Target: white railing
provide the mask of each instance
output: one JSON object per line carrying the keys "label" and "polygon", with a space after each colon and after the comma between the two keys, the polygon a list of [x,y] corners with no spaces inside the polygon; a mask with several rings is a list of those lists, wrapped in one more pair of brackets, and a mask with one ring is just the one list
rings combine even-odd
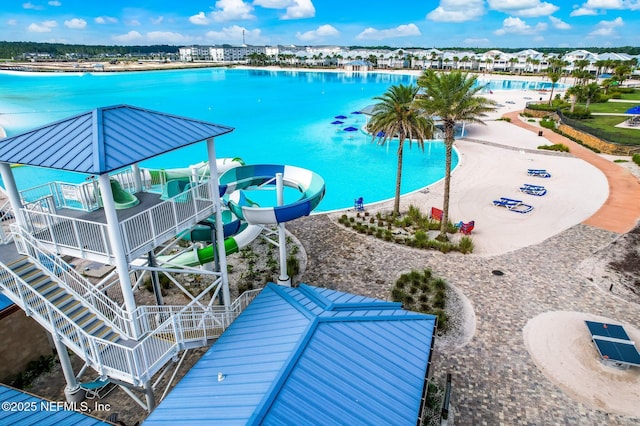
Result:
{"label": "white railing", "polygon": [[131,338],[134,336],[131,315],[117,303],[99,290],[89,281],[58,256],[39,245],[38,241],[15,225],[10,228],[14,235],[17,249],[19,253],[26,255],[35,263],[39,265],[41,269],[50,271],[49,276],[63,288],[86,306],[90,307],[94,313],[121,335]]}
{"label": "white railing", "polygon": [[97,183],[94,179],[80,183],[70,183],[55,181],[24,190],[20,191],[21,198],[25,204],[39,200],[46,197],[50,197],[54,200],[55,208],[64,208],[87,211],[92,211],[100,208],[99,201],[96,196],[97,192]]}
{"label": "white railing", "polygon": [[12,241],[12,234],[5,229],[6,225],[14,221],[15,217],[10,201],[6,200],[0,207],[0,244],[6,244]]}
{"label": "white railing", "polygon": [[214,202],[207,183],[203,183],[195,186],[175,196],[121,222],[120,225],[126,250],[131,260],[147,252],[194,225],[199,221],[214,213]]}
{"label": "white railing", "polygon": [[[0,264],[0,286],[8,297],[24,309],[27,315],[31,316],[50,332],[61,339],[70,348],[85,360],[89,361],[99,373],[139,386],[148,380],[172,357],[188,342],[205,341],[210,338],[218,337],[227,326],[220,327],[220,322],[228,324],[238,315],[234,309],[224,313],[209,313],[204,311],[196,315],[189,309],[170,317],[152,333],[131,347],[92,336],[76,324],[54,305],[3,264]],[[236,307],[243,306],[256,292],[236,301]],[[222,320],[212,320],[217,316],[223,316]]]}
{"label": "white railing", "polygon": [[113,259],[114,255],[108,237],[107,225],[100,223],[44,212],[32,210],[25,208],[21,210],[27,228],[34,238],[40,241],[52,244],[59,253],[61,247],[80,252],[76,257],[86,257],[87,252]]}

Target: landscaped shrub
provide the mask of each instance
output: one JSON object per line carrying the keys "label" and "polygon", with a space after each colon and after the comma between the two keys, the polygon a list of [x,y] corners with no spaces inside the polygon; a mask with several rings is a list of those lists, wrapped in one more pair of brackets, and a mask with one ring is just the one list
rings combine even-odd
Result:
{"label": "landscaped shrub", "polygon": [[563,152],[569,152],[569,148],[566,145],[562,144],[555,144],[553,145],[544,145],[538,146],[538,149]]}
{"label": "landscaped shrub", "polygon": [[436,315],[438,318],[438,330],[445,331],[448,325],[448,317],[444,309],[446,305],[447,285],[443,279],[438,277],[434,277],[430,268],[423,271],[413,270],[400,276],[391,290],[391,300],[403,303],[403,307],[408,310]]}
{"label": "landscaped shrub", "polygon": [[542,118],[539,123],[541,127],[549,129],[555,129],[556,125],[555,126],[555,121],[552,120],[547,118]]}
{"label": "landscaped shrub", "polygon": [[640,154],[636,153],[637,154],[633,154],[632,159],[634,163],[640,166]]}
{"label": "landscaped shrub", "polygon": [[472,252],[474,248],[474,244],[472,239],[468,236],[463,236],[460,240],[458,246],[460,252],[464,254],[467,254]]}

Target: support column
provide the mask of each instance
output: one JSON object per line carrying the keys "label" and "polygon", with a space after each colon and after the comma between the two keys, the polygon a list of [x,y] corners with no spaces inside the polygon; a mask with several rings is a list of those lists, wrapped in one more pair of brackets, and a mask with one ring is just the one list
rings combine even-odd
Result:
{"label": "support column", "polygon": [[150,380],[144,384],[145,394],[146,399],[147,411],[150,413],[154,410],[156,405],[155,402],[155,397],[153,391],[152,381]]}
{"label": "support column", "polygon": [[216,234],[215,249],[217,252],[220,269],[223,301],[225,307],[229,307],[231,303],[227,270],[226,252],[224,247],[224,235],[222,213],[222,205],[220,195],[214,140],[212,137],[207,140],[207,149],[210,172],[210,177],[209,181],[210,191],[214,201]]}
{"label": "support column", "polygon": [[99,176],[98,181],[103,204],[103,208],[106,216],[108,233],[110,242],[115,258],[115,264],[118,274],[126,311],[129,313],[129,319],[133,336],[136,340],[140,335],[139,325],[134,316],[136,309],[136,305],[133,293],[129,271],[129,267],[122,238],[112,193],[109,175],[105,173]]}
{"label": "support column", "polygon": [[85,395],[81,391],[73,370],[70,358],[68,354],[66,346],[61,342],[58,336],[52,335],[62,370],[66,381],[66,385],[64,390],[66,401],[71,403],[74,402],[79,402],[83,400]]}
{"label": "support column", "polygon": [[0,174],[4,183],[5,188],[17,222],[20,227],[25,228],[25,223],[21,211],[23,207],[21,202],[19,193],[11,168],[9,163],[4,162],[0,162]]}
{"label": "support column", "polygon": [[[284,286],[291,287],[291,279],[288,275],[287,270],[287,260],[286,237],[286,231],[284,222],[277,224],[278,232],[280,267],[280,273],[278,279],[278,284]],[[283,173],[276,173],[276,180],[277,205],[281,207],[284,203],[284,192]]]}
{"label": "support column", "polygon": [[[164,305],[163,300],[162,291],[159,280],[158,272],[155,270],[151,270],[151,281],[154,292],[155,297],[157,306],[161,306]],[[156,267],[157,265],[154,252],[149,250],[148,255],[148,265],[152,268]]]}
{"label": "support column", "polygon": [[142,191],[143,189],[141,174],[141,171],[137,163],[131,166],[131,169],[134,181],[134,192],[137,193]]}

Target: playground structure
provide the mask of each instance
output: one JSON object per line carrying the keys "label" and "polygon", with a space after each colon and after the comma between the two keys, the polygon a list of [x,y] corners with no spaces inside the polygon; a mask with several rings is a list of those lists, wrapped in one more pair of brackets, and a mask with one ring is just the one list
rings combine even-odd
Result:
{"label": "playground structure", "polygon": [[[234,301],[230,300],[226,256],[260,236],[265,224],[276,224],[281,255],[286,248],[284,241],[284,222],[310,213],[324,196],[324,180],[312,172],[291,166],[245,166],[238,159],[216,160],[213,138],[233,130],[227,127],[124,105],[100,108],[6,139],[0,145],[0,169],[10,204],[3,206],[3,211],[10,210],[15,219],[0,262],[0,290],[52,334],[67,384],[65,391],[68,401],[79,401],[85,396],[81,386],[85,371],[92,368],[101,380],[118,385],[149,413],[156,406],[155,389],[158,382],[188,349],[203,346],[220,336],[256,295],[257,291],[246,292]],[[58,182],[18,192],[10,167],[13,163],[63,169],[91,175],[85,183],[75,185]],[[208,162],[184,169],[150,170],[138,166],[139,161],[206,139]],[[181,289],[174,274],[199,274],[207,284],[197,296],[184,292],[191,299],[187,305],[165,306],[159,284],[160,273]],[[116,267],[96,283],[90,281],[66,261],[67,256]],[[247,202],[243,192],[257,186],[277,188],[277,206],[261,207]],[[138,305],[133,293],[149,281],[155,294],[156,305]],[[299,188],[303,196],[289,206],[283,203],[282,186]],[[182,239],[209,245],[175,254],[167,253]],[[77,374],[71,365],[67,347],[86,362]],[[162,192],[174,180],[189,180],[174,195]],[[290,284],[283,261],[278,283]],[[230,210],[224,210],[222,196],[228,199]],[[113,190],[127,192],[115,194],[122,203],[117,206]],[[225,185],[217,185],[221,169]],[[22,147],[36,147],[27,154]],[[146,402],[137,396],[142,391]]]}

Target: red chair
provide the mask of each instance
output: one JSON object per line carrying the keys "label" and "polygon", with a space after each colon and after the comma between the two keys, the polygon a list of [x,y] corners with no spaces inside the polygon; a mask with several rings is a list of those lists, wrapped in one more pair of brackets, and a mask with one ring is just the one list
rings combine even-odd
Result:
{"label": "red chair", "polygon": [[467,223],[462,223],[459,227],[459,231],[465,235],[470,235],[470,234],[474,228],[475,222],[473,221],[471,221]]}
{"label": "red chair", "polygon": [[442,210],[435,207],[432,207],[431,210],[431,218],[438,221],[442,221],[443,213],[443,211]]}

